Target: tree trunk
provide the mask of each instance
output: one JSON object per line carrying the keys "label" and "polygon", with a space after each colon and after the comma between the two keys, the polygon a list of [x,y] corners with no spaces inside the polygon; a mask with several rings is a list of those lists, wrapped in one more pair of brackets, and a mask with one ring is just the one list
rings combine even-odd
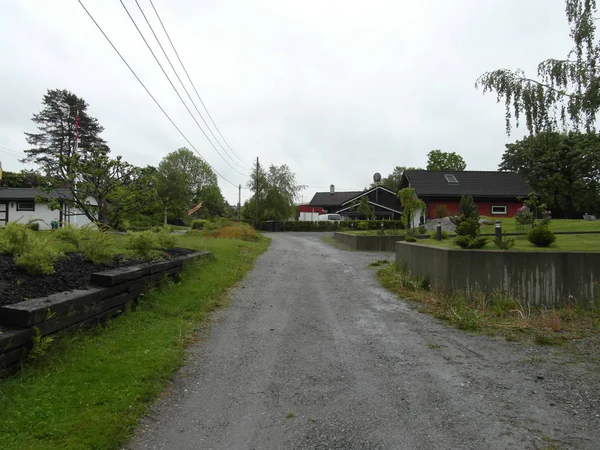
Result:
{"label": "tree trunk", "polygon": [[166,203],[164,204],[163,219],[163,225],[166,226],[167,226],[168,210],[168,204]]}

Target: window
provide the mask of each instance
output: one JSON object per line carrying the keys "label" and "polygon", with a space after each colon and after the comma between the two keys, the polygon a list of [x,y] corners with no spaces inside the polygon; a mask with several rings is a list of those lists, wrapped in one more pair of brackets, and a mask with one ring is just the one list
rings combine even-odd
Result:
{"label": "window", "polygon": [[495,215],[506,215],[507,213],[507,206],[492,206],[491,211],[492,214]]}
{"label": "window", "polygon": [[458,184],[458,180],[456,178],[453,174],[446,174],[445,177],[448,183],[457,184]]}
{"label": "window", "polygon": [[35,203],[32,201],[18,201],[17,204],[17,211],[35,211]]}

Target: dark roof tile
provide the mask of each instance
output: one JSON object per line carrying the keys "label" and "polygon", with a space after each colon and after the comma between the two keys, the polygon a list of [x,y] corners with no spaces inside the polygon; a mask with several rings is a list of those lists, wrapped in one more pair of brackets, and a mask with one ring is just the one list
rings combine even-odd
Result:
{"label": "dark roof tile", "polygon": [[311,206],[338,206],[358,195],[364,191],[346,191],[344,192],[336,192],[332,194],[328,192],[317,192],[309,204]]}

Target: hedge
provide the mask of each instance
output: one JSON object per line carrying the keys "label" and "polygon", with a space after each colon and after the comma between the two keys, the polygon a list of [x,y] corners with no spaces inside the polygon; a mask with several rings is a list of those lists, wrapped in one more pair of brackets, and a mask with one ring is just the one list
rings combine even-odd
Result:
{"label": "hedge", "polygon": [[[374,220],[370,221],[317,221],[313,222],[307,221],[286,221],[276,222],[275,227],[275,231],[330,231],[353,230],[376,230],[381,229],[383,223],[383,229],[403,229],[404,227],[401,221],[381,220]],[[268,222],[262,220],[255,228],[264,231],[268,230]]]}

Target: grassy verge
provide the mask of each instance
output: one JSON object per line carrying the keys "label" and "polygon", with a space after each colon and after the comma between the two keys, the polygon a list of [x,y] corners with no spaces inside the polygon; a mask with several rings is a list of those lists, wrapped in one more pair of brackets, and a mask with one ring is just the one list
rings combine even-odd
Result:
{"label": "grassy verge", "polygon": [[534,309],[520,304],[518,300],[505,297],[499,294],[488,296],[481,294],[475,294],[468,297],[460,293],[449,295],[431,290],[428,280],[411,276],[405,271],[392,264],[371,264],[381,266],[376,275],[384,287],[398,294],[401,298],[415,303],[420,311],[445,321],[462,330],[483,332],[492,335],[500,335],[511,341],[531,340],[540,345],[558,344],[598,334],[600,330],[600,308],[586,309],[574,304],[552,309]]}
{"label": "grassy verge", "polygon": [[267,249],[269,241],[263,238],[255,242],[226,239],[208,239],[191,233],[180,237],[180,245],[195,249],[213,251],[213,259],[194,264],[184,271],[179,282],[167,282],[162,288],[146,293],[135,311],[128,312],[106,324],[93,329],[59,337],[39,360],[27,364],[18,376],[0,381],[0,446],[4,449],[113,449],[127,441],[150,401],[155,398],[171,375],[183,363],[186,344],[193,341],[198,324],[212,310],[221,305],[228,288],[241,279],[252,266],[256,257]]}

